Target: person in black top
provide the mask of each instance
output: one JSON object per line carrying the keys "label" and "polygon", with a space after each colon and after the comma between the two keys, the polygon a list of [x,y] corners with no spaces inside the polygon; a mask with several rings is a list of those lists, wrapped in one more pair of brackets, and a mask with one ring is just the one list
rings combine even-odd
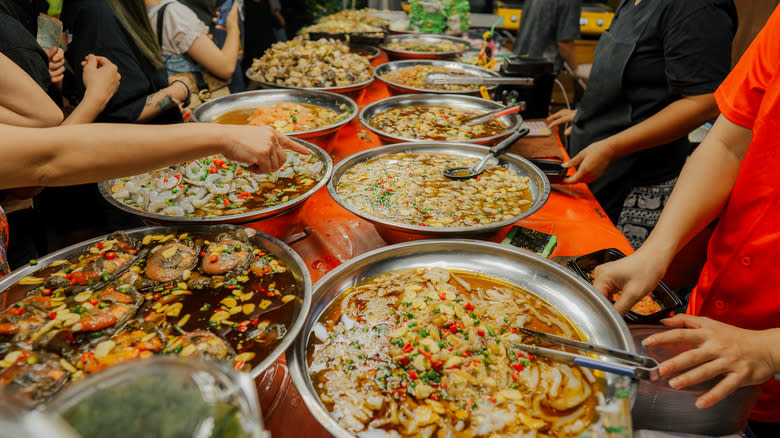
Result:
{"label": "person in black top", "polygon": [[550,126],[573,121],[568,151],[572,159],[563,166],[578,168],[576,174],[566,179],[567,183],[586,182],[609,216],[635,248],[641,245],[654,225],[691,149],[687,136],[690,131],[717,116],[718,112],[712,94],[729,72],[731,64],[731,44],[737,28],[736,8],[731,0],[624,0],[617,9],[610,29],[602,35],[595,50],[595,57],[586,91],[576,111],[563,110],[547,119]]}
{"label": "person in black top", "polygon": [[[67,52],[67,60],[74,68],[77,77],[81,75],[80,63],[89,53],[106,57],[116,64],[122,79],[118,90],[96,121],[100,122],[143,123],[174,123],[183,122],[178,103],[188,100],[190,90],[182,80],[169,84],[167,74],[163,66],[161,51],[150,25],[143,0],[66,0],[61,17],[65,28],[73,36]],[[78,83],[71,93],[77,101],[83,96],[84,90]]]}

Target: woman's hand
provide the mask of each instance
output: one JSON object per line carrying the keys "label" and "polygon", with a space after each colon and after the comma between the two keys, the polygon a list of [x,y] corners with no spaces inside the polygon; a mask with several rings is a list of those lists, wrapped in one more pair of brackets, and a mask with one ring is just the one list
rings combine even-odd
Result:
{"label": "woman's hand", "polygon": [[55,84],[62,82],[65,70],[65,58],[63,49],[59,47],[54,47],[46,52],[49,59],[49,69],[51,77],[51,82]]}
{"label": "woman's hand", "polygon": [[[576,115],[578,110],[563,109],[549,116],[546,120],[547,125],[551,129],[557,125],[571,123]],[[571,127],[568,127],[565,131],[565,135],[570,135],[571,131]]]}
{"label": "woman's hand", "polygon": [[81,64],[83,68],[82,80],[86,90],[85,97],[90,97],[100,101],[105,105],[113,96],[116,92],[120,84],[121,76],[116,65],[105,57],[89,54]]}
{"label": "woman's hand", "polygon": [[601,140],[590,145],[581,151],[574,157],[570,160],[562,164],[563,168],[577,167],[577,172],[573,175],[568,177],[563,180],[563,184],[572,184],[581,182],[590,183],[603,175],[610,164],[614,159],[610,145],[605,140]]}
{"label": "woman's hand", "polygon": [[622,315],[626,314],[632,307],[655,288],[664,275],[667,264],[640,248],[636,253],[616,261],[597,266],[594,270],[593,286],[609,299],[613,294],[621,292],[620,296],[615,305],[616,310]]}
{"label": "woman's hand", "polygon": [[660,364],[659,371],[661,376],[667,376],[685,370],[689,370],[671,379],[669,383],[672,388],[681,389],[723,375],[724,377],[715,387],[697,399],[696,404],[698,408],[710,407],[726,397],[740,387],[760,384],[772,378],[778,371],[779,364],[775,361],[780,349],[780,329],[757,331],[745,330],[706,318],[682,314],[662,321],[665,326],[677,329],[656,334],[645,339],[642,345],[651,346],[673,343],[691,344],[696,348],[680,354]]}
{"label": "woman's hand", "polygon": [[267,173],[279,169],[286,161],[286,155],[285,150],[292,150],[307,155],[311,153],[307,148],[285,136],[268,126],[225,126],[227,133],[225,144],[227,148],[224,153],[226,157],[232,160],[250,164],[249,170],[255,173]]}
{"label": "woman's hand", "polygon": [[237,1],[233,3],[232,7],[227,16],[226,21],[226,27],[228,31],[234,30],[237,31],[239,30],[239,22],[238,5]]}

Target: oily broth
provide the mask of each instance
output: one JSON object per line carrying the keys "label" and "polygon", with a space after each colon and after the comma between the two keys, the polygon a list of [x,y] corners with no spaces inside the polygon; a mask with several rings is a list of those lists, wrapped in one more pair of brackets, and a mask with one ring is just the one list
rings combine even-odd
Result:
{"label": "oily broth", "polygon": [[[463,402],[459,397],[453,378],[460,370],[448,374],[447,367],[438,373],[440,380],[431,397],[416,397],[417,386],[410,390],[412,382],[421,384],[432,368],[425,372],[410,366],[418,357],[404,365],[394,358],[393,348],[398,349],[400,345],[393,346],[397,333],[423,315],[404,320],[400,315],[416,307],[418,303],[406,304],[409,298],[403,288],[415,282],[405,282],[413,272],[430,272],[434,270],[419,269],[393,272],[376,277],[346,291],[322,313],[307,346],[307,360],[313,385],[326,409],[350,432],[357,433],[371,427],[397,431],[403,436],[411,436],[419,431],[409,431],[409,422],[368,425],[393,416],[393,412],[405,411],[412,418],[431,407],[439,412],[436,428],[430,435],[454,433],[458,436],[469,436],[478,415],[489,415],[490,408],[502,406],[502,381],[492,390],[487,386],[482,387],[487,393],[479,394],[480,400],[469,406],[468,410],[458,409]],[[500,337],[507,336],[513,325],[489,319],[479,308],[484,303],[479,292],[497,288],[507,288],[518,294],[534,306],[540,317],[525,316],[522,327],[581,340],[583,335],[568,320],[550,305],[527,292],[503,281],[470,272],[449,270],[450,277],[446,284],[454,289],[454,295],[468,306],[473,302],[476,307],[473,311],[481,320],[483,327],[492,326],[490,330]],[[575,414],[588,425],[596,418],[597,393],[604,391],[603,378],[596,378],[588,384],[591,394],[585,401],[569,409],[556,409],[541,403],[533,413],[559,419]],[[344,419],[349,416],[340,400],[337,388],[346,387],[356,406],[378,394],[382,399],[381,409],[368,409],[368,420],[362,422],[362,428]],[[363,330],[362,343],[352,342],[342,357],[328,357],[328,367],[322,368],[323,356],[332,351],[326,345],[336,345],[342,336],[351,341],[351,335]],[[554,429],[548,424],[538,429],[544,436],[565,437],[579,435],[580,429],[565,434],[561,428]],[[416,373],[415,379],[406,379],[408,386],[391,389],[395,376],[406,373],[411,376],[409,369]],[[344,382],[335,368],[354,366],[363,371],[351,372],[352,382]],[[545,367],[556,366],[555,362],[536,358],[528,362],[530,367]],[[520,425],[514,424],[506,428],[493,431],[502,434],[524,431]],[[343,323],[351,319],[355,330],[345,333]],[[549,324],[541,319],[554,318],[561,326]],[[467,348],[468,358],[478,357],[478,353]],[[492,375],[475,374],[475,378],[484,379]],[[416,341],[427,342],[421,336],[419,331]],[[448,337],[446,326],[440,339]],[[323,332],[327,334],[326,340],[318,339]],[[482,340],[482,345],[486,342],[492,347],[492,340]],[[453,429],[459,422],[463,423],[461,429]],[[495,370],[495,380],[503,371]],[[454,347],[461,351],[462,346],[456,343]],[[441,302],[453,303],[449,297]],[[409,354],[416,354],[413,346]],[[499,360],[498,366],[507,366]],[[440,298],[434,297],[432,302],[437,302]],[[470,327],[466,333],[474,334]],[[516,315],[510,315],[513,323]],[[449,383],[448,389],[441,383]],[[375,290],[373,295],[366,292]]]}
{"label": "oily broth", "polygon": [[336,123],[349,113],[340,113],[334,110],[311,104],[288,102],[281,102],[272,106],[248,107],[233,109],[213,118],[216,123],[244,125],[270,125],[282,133],[287,133],[317,129]]}

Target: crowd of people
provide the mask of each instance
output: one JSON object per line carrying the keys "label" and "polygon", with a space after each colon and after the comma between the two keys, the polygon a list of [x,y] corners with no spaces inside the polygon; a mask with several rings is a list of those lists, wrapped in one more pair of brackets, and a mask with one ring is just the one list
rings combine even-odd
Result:
{"label": "crowd of people", "polygon": [[[687,313],[663,322],[673,329],[645,340],[646,345],[685,341],[695,348],[660,365],[663,376],[683,372],[670,382],[678,389],[719,376],[726,376],[696,403],[705,409],[743,385],[763,384],[763,391],[750,428],[758,437],[780,436],[780,361],[780,302],[773,263],[780,254],[780,232],[775,218],[780,211],[780,186],[773,179],[773,164],[778,162],[776,129],[780,126],[780,7],[736,66],[731,69],[731,46],[737,27],[736,8],[731,0],[625,0],[618,6],[612,26],[599,40],[585,93],[577,108],[550,115],[550,127],[570,122],[567,166],[577,169],[564,183],[587,183],[607,213],[637,250],[632,256],[596,269],[594,285],[605,294],[623,291],[615,307],[623,314],[659,282],[682,247],[704,227],[718,220],[699,282],[691,297]],[[11,242],[8,251],[0,244],[3,263],[15,267],[60,247],[135,221],[103,203],[94,185],[85,184],[137,173],[213,153],[254,165],[257,172],[271,171],[284,164],[285,149],[308,151],[269,127],[184,123],[190,108],[206,98],[244,90],[243,71],[273,42],[294,33],[304,10],[296,1],[252,0],[229,2],[205,0],[0,0],[0,129],[5,159],[0,162],[0,188],[12,235],[3,218],[0,239]],[[564,0],[528,0],[517,48],[519,53],[553,57],[558,68],[578,69],[571,45],[577,36],[572,23],[575,9]],[[44,48],[38,42],[41,12],[59,15],[67,41]],[[701,123],[716,119],[712,131],[693,153],[686,135]],[[61,186],[40,193],[43,186]]]}

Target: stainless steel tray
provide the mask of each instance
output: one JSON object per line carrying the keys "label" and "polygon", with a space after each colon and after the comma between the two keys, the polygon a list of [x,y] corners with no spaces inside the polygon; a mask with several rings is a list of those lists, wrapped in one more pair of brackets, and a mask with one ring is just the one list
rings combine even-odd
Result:
{"label": "stainless steel tray", "polygon": [[247,223],[260,220],[286,212],[299,206],[316,192],[327,184],[332,173],[333,164],[329,154],[319,147],[307,141],[296,139],[294,140],[307,147],[321,160],[325,163],[325,170],[321,180],[308,191],[298,197],[273,207],[236,214],[219,216],[199,217],[171,216],[143,211],[130,206],[114,198],[110,191],[110,187],[116,179],[109,180],[98,183],[98,187],[101,194],[110,204],[126,212],[136,215],[149,222],[160,224],[208,224],[229,223],[236,224]]}
{"label": "stainless steel tray", "polygon": [[252,74],[251,69],[250,69],[245,72],[247,78],[258,83],[262,88],[271,89],[303,90],[323,91],[340,94],[345,94],[349,96],[355,96],[361,91],[369,87],[374,82],[374,77],[371,77],[369,80],[362,82],[345,86],[331,87],[308,88],[292,87],[266,82],[264,78],[262,80]]}
{"label": "stainless steel tray", "polygon": [[221,115],[232,110],[247,108],[270,107],[279,103],[296,103],[317,106],[334,111],[339,114],[340,120],[336,123],[316,129],[292,132],[287,134],[301,139],[312,140],[327,135],[336,131],[353,120],[357,115],[359,108],[356,102],[348,97],[343,95],[321,91],[309,90],[257,90],[228,95],[211,100],[197,107],[192,113],[195,120],[201,122],[212,122]]}
{"label": "stainless steel tray", "polygon": [[[283,340],[256,367],[251,370],[250,375],[256,377],[276,360],[293,342],[296,336],[302,328],[311,305],[312,299],[312,293],[311,278],[306,265],[299,255],[283,242],[267,234],[257,232],[252,238],[252,243],[261,246],[282,260],[290,269],[297,283],[297,292],[302,300],[292,324]],[[32,275],[36,272],[43,270],[52,262],[62,259],[70,259],[78,256],[90,246],[103,240],[107,236],[102,236],[73,245],[50,254],[38,260],[36,265],[25,265],[0,280],[0,294],[3,298],[3,304],[7,306],[23,298],[24,292],[35,287],[23,288],[17,288],[10,294],[8,290],[24,277]],[[139,228],[125,231],[128,236],[139,239],[146,235],[153,234],[178,234],[186,232],[212,235],[216,237],[219,233],[240,229],[237,225],[218,224],[211,225],[193,225],[163,226]]]}
{"label": "stainless steel tray", "polygon": [[[469,91],[452,91],[413,87],[394,82],[384,78],[383,76],[397,69],[419,65],[426,65],[446,68],[451,72],[483,77],[501,77],[498,73],[490,70],[475,66],[453,61],[437,60],[407,60],[403,61],[393,61],[379,65],[375,68],[374,72],[375,78],[386,84],[389,90],[396,95],[400,94],[419,93],[452,94],[480,96],[479,87]],[[495,90],[498,85],[493,85],[486,87],[490,91]]]}
{"label": "stainless steel tray", "polygon": [[[482,112],[488,112],[504,108],[504,104],[471,96],[452,94],[411,94],[391,97],[377,101],[364,107],[360,112],[358,118],[365,127],[376,134],[387,143],[410,142],[429,141],[392,135],[371,126],[368,122],[373,115],[393,109],[406,106],[421,105],[450,106]],[[464,143],[489,144],[494,144],[521,126],[522,118],[517,114],[512,114],[498,119],[508,126],[507,130],[502,133],[493,136],[469,140]]]}
{"label": "stainless steel tray", "polygon": [[380,230],[384,228],[407,233],[427,236],[444,237],[459,237],[481,235],[498,232],[502,228],[513,224],[521,219],[529,216],[541,208],[548,200],[551,190],[549,181],[543,172],[524,158],[511,154],[505,154],[500,157],[500,164],[520,176],[526,176],[530,178],[529,186],[532,194],[532,203],[529,209],[521,214],[510,219],[491,224],[468,227],[437,228],[433,227],[410,225],[391,221],[362,213],[340,197],[336,190],[340,179],[347,170],[362,162],[379,157],[407,151],[418,152],[431,152],[439,154],[450,153],[470,157],[480,158],[487,153],[485,148],[477,145],[461,143],[423,142],[397,144],[374,148],[353,155],[341,160],[334,169],[333,176],[328,184],[328,193],[339,205],[356,215],[375,224]]}
{"label": "stainless steel tray", "polygon": [[[608,301],[591,286],[563,267],[535,255],[503,245],[479,241],[461,240],[428,240],[395,245],[379,249],[350,260],[331,271],[316,283],[314,288],[313,305],[304,327],[293,345],[286,353],[292,380],[313,416],[335,437],[349,437],[354,436],[338,425],[319,398],[309,375],[308,368],[307,348],[314,326],[328,306],[345,291],[375,276],[396,270],[426,267],[438,267],[473,272],[504,280],[524,289],[555,307],[576,326],[587,341],[631,352],[637,352],[626,324]],[[613,396],[619,376],[606,374],[606,396]],[[636,397],[636,383],[630,386],[631,401]]]}
{"label": "stainless steel tray", "polygon": [[[401,35],[393,35],[386,38],[384,42],[379,47],[387,53],[391,60],[406,59],[454,59],[469,48],[470,44],[469,40],[445,35],[433,34],[405,34]],[[388,43],[402,40],[420,40],[433,43],[444,41],[449,41],[466,45],[464,49],[459,51],[439,52],[421,52],[402,50],[394,50],[387,47]]]}

